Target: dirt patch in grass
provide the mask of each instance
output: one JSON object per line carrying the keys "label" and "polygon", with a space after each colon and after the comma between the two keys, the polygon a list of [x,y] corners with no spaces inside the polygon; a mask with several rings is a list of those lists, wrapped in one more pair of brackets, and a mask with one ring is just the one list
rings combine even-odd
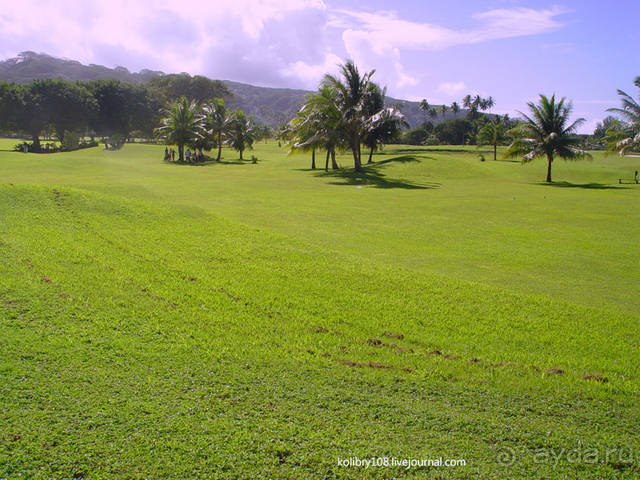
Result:
{"label": "dirt patch in grass", "polygon": [[590,380],[594,380],[600,382],[605,383],[609,381],[608,378],[598,373],[588,373],[590,374],[585,374],[582,379]]}
{"label": "dirt patch in grass", "polygon": [[386,331],[383,334],[384,336],[401,340],[405,339],[403,334],[397,334]]}

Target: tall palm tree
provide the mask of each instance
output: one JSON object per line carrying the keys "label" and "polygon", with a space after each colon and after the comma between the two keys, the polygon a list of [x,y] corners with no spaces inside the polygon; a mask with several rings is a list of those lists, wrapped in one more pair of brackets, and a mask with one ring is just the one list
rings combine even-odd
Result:
{"label": "tall palm tree", "polygon": [[497,145],[502,144],[506,138],[505,132],[506,128],[500,117],[495,117],[495,120],[487,123],[479,130],[476,139],[477,145],[491,145],[493,148],[493,157],[494,161],[497,160]]}
{"label": "tall palm tree", "polygon": [[336,161],[336,148],[344,146],[344,139],[342,135],[341,122],[342,115],[337,103],[337,95],[335,90],[326,86],[321,86],[316,95],[312,97],[311,107],[318,112],[319,117],[318,128],[318,133],[323,140],[326,151],[325,170],[328,170],[329,159],[331,159],[332,169],[339,169],[338,165]]}
{"label": "tall palm tree", "polygon": [[439,109],[442,116],[444,118],[446,114],[447,110],[447,106],[443,104]]}
{"label": "tall palm tree", "polygon": [[156,134],[167,143],[171,145],[177,145],[179,154],[179,162],[184,162],[184,146],[195,142],[202,133],[203,127],[203,116],[199,107],[195,102],[187,100],[185,97],[181,97],[166,113],[169,114],[161,121],[161,126],[156,129]]}
{"label": "tall palm tree", "polygon": [[396,107],[385,107],[386,88],[382,89],[374,83],[368,84],[368,93],[365,104],[365,114],[368,118],[365,126],[364,143],[370,150],[367,164],[372,163],[372,157],[373,153],[377,148],[390,141],[400,130],[404,126],[408,126],[404,116]]}
{"label": "tall palm tree", "polygon": [[455,101],[451,104],[450,108],[454,116],[455,118],[460,110],[460,108],[459,104]]}
{"label": "tall palm tree", "polygon": [[579,148],[580,140],[574,135],[578,126],[586,121],[581,117],[572,123],[568,123],[572,108],[572,103],[566,103],[564,97],[557,102],[554,94],[550,99],[540,94],[540,101],[537,105],[532,102],[527,104],[531,112],[531,117],[519,112],[527,120],[520,124],[511,131],[516,137],[504,155],[511,157],[522,157],[522,162],[528,162],[539,157],[547,157],[547,171],[546,182],[552,182],[551,172],[552,162],[556,156],[568,160],[575,160],[589,155]]}
{"label": "tall palm tree", "polygon": [[422,99],[420,102],[418,107],[420,111],[424,113],[425,120],[425,124],[427,120],[426,117],[427,115],[430,111],[431,107],[426,99]]}
{"label": "tall palm tree", "polygon": [[325,75],[321,85],[334,89],[336,97],[336,104],[341,114],[341,129],[347,144],[352,152],[355,170],[362,171],[360,152],[360,146],[367,117],[365,113],[365,101],[368,94],[366,89],[375,70],[361,74],[353,62],[349,61],[340,66],[342,79],[329,74]]}
{"label": "tall palm tree", "polygon": [[[622,90],[618,89],[617,91],[621,98],[622,104],[622,108],[611,108],[607,110],[619,114],[626,120],[624,125],[619,128],[613,128],[607,131],[607,138],[611,148],[617,150],[621,156],[625,154],[627,150],[640,148],[640,104],[629,95]],[[640,76],[634,80],[635,85],[640,89]]]}
{"label": "tall palm tree", "polygon": [[238,151],[240,160],[243,160],[243,152],[246,148],[251,149],[255,140],[255,129],[253,124],[252,117],[247,118],[242,110],[236,109],[231,114],[228,122],[229,128],[227,134],[227,138],[226,142],[234,149]]}
{"label": "tall palm tree", "polygon": [[223,135],[225,131],[229,126],[229,120],[226,107],[223,98],[214,98],[210,103],[206,104],[203,108],[205,119],[205,124],[209,135],[215,140],[218,150],[216,161],[220,163],[221,157],[221,153],[223,141]]}
{"label": "tall palm tree", "polygon": [[312,161],[311,166],[312,171],[316,168],[315,153],[317,148],[321,147],[323,140],[321,133],[322,114],[313,105],[313,96],[316,94],[309,94],[306,101],[289,124],[290,134],[288,141],[290,148],[290,154],[296,151],[311,152]]}

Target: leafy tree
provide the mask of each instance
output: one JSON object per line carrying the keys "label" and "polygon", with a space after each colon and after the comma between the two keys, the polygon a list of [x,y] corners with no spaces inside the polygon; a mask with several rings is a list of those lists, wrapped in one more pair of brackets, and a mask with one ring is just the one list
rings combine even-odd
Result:
{"label": "leafy tree", "polygon": [[468,137],[470,132],[472,131],[472,126],[470,122],[464,119],[449,119],[441,122],[434,127],[434,133],[440,141],[440,143],[454,145],[463,145]]}
{"label": "leafy tree", "polygon": [[15,122],[20,110],[24,107],[22,100],[18,92],[18,88],[14,84],[10,84],[6,82],[0,82],[0,129],[8,128],[12,126]]}
{"label": "leafy tree", "polygon": [[85,88],[79,84],[61,80],[44,79],[21,85],[18,89],[18,94],[21,100],[21,107],[16,113],[15,119],[17,128],[24,131],[32,137],[33,142],[32,151],[41,151],[39,138],[41,133],[50,126],[52,126],[58,138],[63,141],[66,132],[76,130],[86,126],[97,107],[95,100]]}
{"label": "leafy tree", "polygon": [[44,108],[48,110],[49,119],[58,139],[63,143],[65,139],[66,132],[74,132],[89,125],[90,118],[95,115],[97,108],[97,103],[95,99],[83,85],[62,80],[55,80],[53,81],[45,81]]}
{"label": "leafy tree", "polygon": [[150,79],[147,86],[158,103],[166,106],[184,96],[186,98],[197,103],[204,103],[213,98],[218,98],[231,97],[232,94],[225,84],[217,80],[212,80],[202,76],[196,76],[192,77],[185,73],[156,76]]}
{"label": "leafy tree", "polygon": [[416,128],[406,131],[402,137],[402,143],[410,145],[421,145],[425,144],[428,134],[427,130],[421,127]]}
{"label": "leafy tree", "polygon": [[485,124],[479,131],[476,138],[477,145],[489,145],[493,147],[493,157],[494,161],[497,160],[497,146],[506,140],[506,128],[500,117],[495,117],[495,119]]}
{"label": "leafy tree", "polygon": [[97,102],[97,114],[92,118],[91,126],[98,135],[112,137],[116,134],[123,142],[127,140],[133,131],[148,131],[148,126],[157,124],[158,105],[153,102],[144,86],[125,83],[118,80],[97,80],[85,84]]}
{"label": "leafy tree", "polygon": [[[611,108],[607,110],[616,113],[622,116],[627,121],[619,129],[611,128],[607,133],[607,138],[611,148],[618,151],[623,156],[628,150],[640,147],[640,104],[629,95],[618,88],[617,93],[621,98],[622,104],[622,108]],[[634,84],[640,89],[640,76],[635,79]]]}
{"label": "leafy tree", "polygon": [[229,128],[227,134],[227,143],[234,149],[239,152],[241,161],[243,158],[243,151],[246,149],[251,149],[255,140],[255,132],[252,117],[247,118],[242,110],[236,109],[231,114],[229,121]]}
{"label": "leafy tree", "polygon": [[531,112],[531,117],[520,112],[526,121],[521,123],[511,132],[516,138],[504,154],[509,157],[522,157],[522,162],[528,162],[540,157],[547,157],[547,171],[546,182],[552,182],[551,170],[554,158],[558,157],[567,160],[573,160],[584,158],[587,154],[579,148],[580,140],[575,134],[576,130],[585,120],[581,117],[569,125],[569,119],[572,109],[571,103],[567,103],[564,97],[557,102],[554,94],[550,99],[540,94],[540,102],[535,105],[532,101],[527,104]]}
{"label": "leafy tree", "polygon": [[187,98],[183,97],[167,111],[167,115],[162,121],[161,126],[156,129],[157,136],[172,146],[173,144],[177,145],[179,154],[179,162],[184,162],[184,146],[194,143],[199,136],[203,134],[203,123],[204,119],[199,107],[194,101],[189,101]]}
{"label": "leafy tree", "polygon": [[205,126],[208,131],[210,137],[213,138],[218,149],[216,161],[220,163],[221,157],[221,153],[224,135],[229,126],[229,121],[224,99],[220,98],[215,98],[203,107],[203,111],[205,116]]}

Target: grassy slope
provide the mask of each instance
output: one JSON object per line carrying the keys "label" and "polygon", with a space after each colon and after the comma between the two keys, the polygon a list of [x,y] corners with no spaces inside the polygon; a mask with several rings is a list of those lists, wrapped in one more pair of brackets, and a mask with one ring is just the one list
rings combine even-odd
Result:
{"label": "grassy slope", "polygon": [[[0,152],[0,250],[1,276],[0,421],[4,424],[0,465],[6,477],[160,478],[265,476],[283,478],[352,478],[425,477],[425,471],[338,468],[336,457],[384,455],[415,458],[445,456],[466,458],[469,468],[429,470],[429,476],[503,478],[508,475],[548,478],[597,478],[634,475],[632,466],[613,456],[597,465],[536,463],[538,449],[595,448],[638,447],[638,236],[637,189],[565,188],[537,185],[543,165],[522,167],[510,162],[478,162],[474,152],[389,152],[366,180],[305,172],[306,158],[284,158],[274,145],[258,146],[259,164],[229,164],[189,167],[161,164],[159,147],[128,146],[121,152],[86,151],[63,155],[35,156]],[[556,177],[579,185],[613,181],[634,166],[631,159],[599,158],[592,163],[556,166]],[[518,460],[506,466],[497,461],[501,449],[513,449]],[[583,379],[583,374],[597,372],[609,378],[607,384]],[[404,334],[403,341],[382,336],[384,330]],[[564,375],[548,375],[549,368],[562,368]],[[372,346],[368,338],[397,346]]]}

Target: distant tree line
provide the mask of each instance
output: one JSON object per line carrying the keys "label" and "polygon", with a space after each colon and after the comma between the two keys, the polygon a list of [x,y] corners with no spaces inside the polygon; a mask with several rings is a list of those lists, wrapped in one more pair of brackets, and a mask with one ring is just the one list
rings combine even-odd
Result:
{"label": "distant tree line", "polygon": [[101,137],[109,148],[118,148],[134,136],[153,138],[153,129],[160,122],[162,110],[183,96],[191,101],[200,103],[218,97],[230,97],[231,93],[222,82],[199,76],[192,77],[187,74],[176,74],[152,78],[149,82],[143,85],[136,85],[115,80],[98,80],[86,82],[47,79],[37,80],[24,84],[0,83],[0,130],[26,136],[31,139],[30,151],[37,152],[42,151],[40,140],[43,135],[53,136],[63,144],[69,143],[68,139],[80,136]]}

